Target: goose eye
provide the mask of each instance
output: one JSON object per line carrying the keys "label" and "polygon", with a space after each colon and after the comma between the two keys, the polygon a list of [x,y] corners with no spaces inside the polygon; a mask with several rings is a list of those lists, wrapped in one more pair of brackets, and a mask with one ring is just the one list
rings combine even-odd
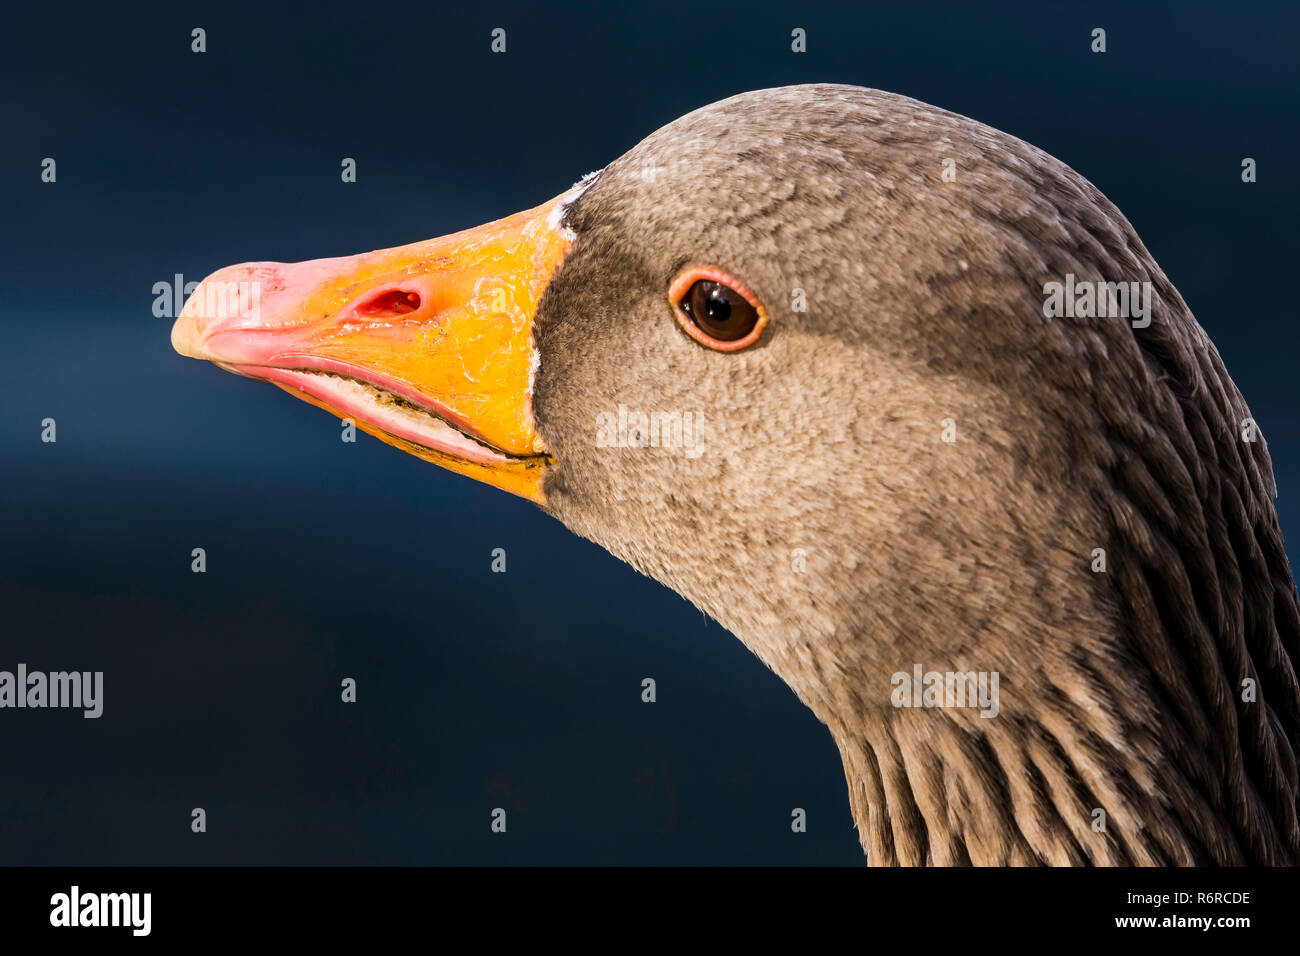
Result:
{"label": "goose eye", "polygon": [[682,273],[672,284],[669,295],[679,322],[685,331],[702,344],[719,351],[733,351],[746,347],[758,339],[767,320],[766,314],[757,300],[744,286],[726,274],[714,269],[691,268]]}

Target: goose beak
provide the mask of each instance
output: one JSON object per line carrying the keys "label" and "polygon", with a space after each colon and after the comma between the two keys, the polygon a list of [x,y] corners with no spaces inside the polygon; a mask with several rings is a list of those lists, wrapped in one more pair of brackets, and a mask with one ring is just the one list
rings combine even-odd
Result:
{"label": "goose beak", "polygon": [[565,195],[534,209],[446,237],[358,255],[295,263],[252,262],[224,268],[206,278],[188,299],[172,330],[172,346],[182,355],[210,361],[240,375],[267,381],[354,424],[381,440],[421,458],[543,504],[542,476],[550,460],[532,419],[532,385],[538,362],[531,333],[539,300],[570,245],[557,220]]}

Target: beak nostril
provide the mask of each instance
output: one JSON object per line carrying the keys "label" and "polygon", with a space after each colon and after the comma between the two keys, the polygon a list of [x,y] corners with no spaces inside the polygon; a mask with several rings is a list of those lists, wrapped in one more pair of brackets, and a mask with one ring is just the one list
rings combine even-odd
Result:
{"label": "beak nostril", "polygon": [[395,289],[381,292],[355,309],[357,315],[368,318],[387,317],[412,313],[420,307],[421,299],[419,294],[412,291]]}

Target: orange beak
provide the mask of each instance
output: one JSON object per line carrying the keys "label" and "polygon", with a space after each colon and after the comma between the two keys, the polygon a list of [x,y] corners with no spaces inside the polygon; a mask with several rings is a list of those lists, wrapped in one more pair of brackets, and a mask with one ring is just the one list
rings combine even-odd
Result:
{"label": "orange beak", "polygon": [[531,400],[537,361],[532,332],[538,302],[570,244],[556,220],[567,193],[539,207],[450,236],[359,255],[289,264],[262,262],[227,267],[206,278],[189,298],[172,330],[172,345],[181,354],[214,362],[238,374],[270,382],[356,425],[387,443],[435,463],[542,504],[542,476],[550,460],[534,425]]}

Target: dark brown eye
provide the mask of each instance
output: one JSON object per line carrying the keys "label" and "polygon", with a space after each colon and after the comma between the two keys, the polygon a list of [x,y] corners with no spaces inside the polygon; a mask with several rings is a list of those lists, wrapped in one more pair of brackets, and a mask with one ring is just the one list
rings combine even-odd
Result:
{"label": "dark brown eye", "polygon": [[747,346],[758,339],[766,322],[766,315],[757,301],[742,284],[716,269],[692,268],[682,273],[672,284],[670,295],[680,322],[686,331],[703,344],[720,351],[733,351]]}

